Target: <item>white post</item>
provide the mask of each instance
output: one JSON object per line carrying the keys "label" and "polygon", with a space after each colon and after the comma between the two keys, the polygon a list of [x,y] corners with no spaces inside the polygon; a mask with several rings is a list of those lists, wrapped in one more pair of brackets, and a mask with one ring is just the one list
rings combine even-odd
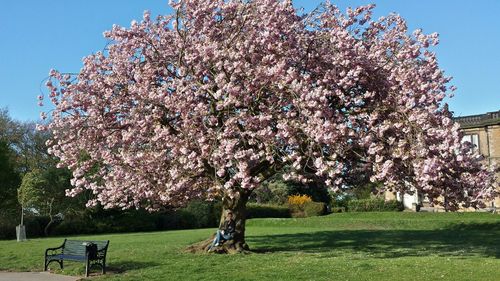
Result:
{"label": "white post", "polygon": [[16,231],[17,241],[19,242],[26,241],[26,235],[25,226],[23,225],[19,225],[17,226],[16,227]]}
{"label": "white post", "polygon": [[17,241],[19,242],[26,241],[26,232],[24,224],[24,209],[22,205],[21,221],[20,225],[16,226],[16,233]]}

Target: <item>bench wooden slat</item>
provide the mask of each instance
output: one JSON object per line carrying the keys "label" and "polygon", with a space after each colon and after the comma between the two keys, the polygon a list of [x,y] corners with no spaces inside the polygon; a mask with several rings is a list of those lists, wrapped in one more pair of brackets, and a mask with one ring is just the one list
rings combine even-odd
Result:
{"label": "bench wooden slat", "polygon": [[84,261],[86,259],[85,256],[77,255],[61,254],[59,255],[53,255],[49,256],[52,258],[59,259],[69,260],[78,261]]}

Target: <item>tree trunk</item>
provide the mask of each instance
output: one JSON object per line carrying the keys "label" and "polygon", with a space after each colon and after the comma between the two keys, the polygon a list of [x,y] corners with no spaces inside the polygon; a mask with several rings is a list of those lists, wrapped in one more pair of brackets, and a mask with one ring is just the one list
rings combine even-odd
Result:
{"label": "tree trunk", "polygon": [[447,195],[447,189],[445,186],[444,195],[444,206],[445,212],[448,212],[449,210]]}
{"label": "tree trunk", "polygon": [[242,191],[238,193],[237,192],[234,198],[230,198],[225,196],[223,199],[223,208],[220,221],[219,228],[224,224],[225,218],[227,211],[231,210],[233,214],[233,218],[235,221],[236,227],[234,235],[233,240],[227,241],[226,246],[233,249],[238,252],[241,252],[249,250],[249,248],[245,241],[245,236],[246,212],[247,212],[246,205],[248,201],[249,193]]}
{"label": "tree trunk", "polygon": [[[249,251],[249,248],[245,241],[246,206],[250,193],[245,191],[239,191],[231,198],[225,194],[222,201],[223,205],[219,228],[223,225],[226,217],[227,211],[231,210],[233,214],[233,218],[235,222],[236,227],[233,239],[225,242],[221,245],[217,247],[213,247],[212,251],[216,253],[240,253]],[[185,250],[192,253],[207,252],[214,240],[215,234],[213,234],[210,238],[192,245]]]}
{"label": "tree trunk", "polygon": [[44,233],[45,237],[48,237],[50,233],[50,229],[54,222],[53,216],[50,216],[50,220],[47,225],[46,225],[44,229]]}
{"label": "tree trunk", "polygon": [[54,222],[54,219],[52,213],[52,208],[54,200],[54,198],[53,197],[49,203],[48,202],[49,208],[49,216],[50,220],[48,224],[45,226],[44,231],[45,236],[48,237],[49,235],[50,228]]}

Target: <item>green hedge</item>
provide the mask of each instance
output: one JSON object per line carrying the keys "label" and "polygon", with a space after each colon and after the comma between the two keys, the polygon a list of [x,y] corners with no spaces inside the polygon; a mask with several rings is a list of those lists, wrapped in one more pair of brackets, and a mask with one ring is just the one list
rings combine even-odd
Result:
{"label": "green hedge", "polygon": [[[196,201],[191,201],[187,206],[187,207],[181,210],[181,223],[184,228],[205,228],[217,226],[219,222],[221,213],[221,205],[214,202]],[[189,221],[186,220],[188,217]]]}
{"label": "green hedge", "polygon": [[12,239],[16,237],[16,234],[15,229],[16,223],[19,224],[19,222],[15,221],[12,217],[6,216],[0,216],[0,239]]}
{"label": "green hedge", "polygon": [[[184,208],[161,212],[150,213],[143,210],[101,210],[90,212],[84,216],[68,217],[62,222],[54,228],[52,234],[57,235],[86,234],[112,233],[123,232],[152,231],[180,229],[205,228],[218,227],[223,205],[219,202],[192,201]],[[283,218],[290,217],[290,213],[287,207],[272,205],[253,204],[249,203],[247,206],[247,218],[264,218],[268,217]]]}
{"label": "green hedge", "polygon": [[349,200],[347,206],[347,212],[359,212],[392,211],[401,211],[405,209],[402,203],[395,200],[391,200],[387,201],[381,198],[369,198],[371,199]]}
{"label": "green hedge", "polygon": [[50,235],[63,235],[86,234],[114,233],[123,232],[152,231],[157,230],[157,222],[159,214],[152,213],[152,214],[142,210],[129,210],[125,211],[111,210],[98,210],[100,211],[86,213],[76,216],[67,216],[61,223],[54,227],[54,228]]}
{"label": "green hedge", "polygon": [[247,219],[254,218],[290,218],[290,210],[285,206],[275,205],[263,204],[249,203],[247,206]]}
{"label": "green hedge", "polygon": [[[150,213],[144,210],[96,209],[89,209],[84,212],[66,215],[63,220],[53,225],[50,232],[51,236],[57,235],[61,236],[87,234],[158,231],[163,230],[218,227],[221,215],[222,207],[221,202],[192,201],[184,208],[159,212]],[[250,203],[247,206],[247,218],[291,218],[291,213],[287,206]],[[26,229],[28,238],[40,237],[44,236],[44,228],[50,220],[46,217],[40,216],[30,216],[25,218]],[[0,217],[0,239],[15,239],[15,226],[20,223],[13,219],[13,215],[8,217]],[[312,216],[322,214],[324,210],[324,203],[309,204],[303,211],[304,216]]]}
{"label": "green hedge", "polygon": [[[204,228],[217,227],[221,216],[222,207],[220,202],[191,201],[185,208],[161,212],[152,213],[142,210],[99,210],[95,212],[91,212],[85,216],[68,217],[62,222],[54,228],[52,234],[59,235],[82,234],[114,233],[121,232],[153,231],[179,229]],[[247,218],[265,218],[269,217],[280,218],[290,217],[290,213],[287,207],[274,205],[266,205],[249,203],[247,206]]]}
{"label": "green hedge", "polygon": [[[26,231],[27,238],[33,237],[37,237],[44,236],[44,228],[48,223],[50,219],[44,216],[26,216],[24,219],[24,223]],[[16,239],[16,226],[19,225],[20,221],[16,220],[12,217],[0,217],[0,240],[7,239]]]}
{"label": "green hedge", "polygon": [[150,213],[144,210],[103,210],[91,211],[84,215],[65,218],[63,222],[56,226],[52,234],[59,235],[82,234],[116,233],[123,232],[139,232],[180,229],[203,228],[214,227],[218,226],[221,211],[219,204],[213,202],[195,201],[191,201],[186,207],[181,209]]}

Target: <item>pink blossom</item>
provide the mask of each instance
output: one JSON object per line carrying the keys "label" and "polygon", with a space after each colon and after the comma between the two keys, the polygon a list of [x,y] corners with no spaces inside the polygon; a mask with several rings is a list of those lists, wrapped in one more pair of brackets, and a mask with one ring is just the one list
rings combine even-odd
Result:
{"label": "pink blossom", "polygon": [[[82,70],[73,79],[52,69],[46,84],[55,107],[49,124],[38,127],[52,131],[50,153],[61,159],[59,165],[74,170],[73,189],[66,193],[72,197],[88,189],[97,196],[88,205],[99,203],[106,207],[145,207],[151,209],[166,205],[177,207],[194,198],[212,199],[218,196],[238,198],[240,192],[251,193],[269,173],[286,170],[283,178],[307,183],[316,181],[338,191],[349,185],[349,179],[361,175],[396,191],[404,192],[412,187],[433,200],[444,195],[454,209],[461,205],[476,206],[495,195],[498,182],[467,145],[461,143],[461,134],[443,102],[450,80],[438,66],[437,58],[428,47],[439,42],[437,34],[426,35],[420,29],[409,35],[404,19],[395,14],[372,20],[372,5],[351,9],[345,14],[328,2],[322,10],[304,17],[298,16],[290,1],[207,1],[181,0],[171,2],[172,7],[182,15],[179,26],[174,15],[152,20],[146,11],[141,22],[133,21],[130,28],[115,26],[104,35],[112,42],[106,53],[97,53],[84,58]],[[224,24],[216,22],[223,15]]]}

